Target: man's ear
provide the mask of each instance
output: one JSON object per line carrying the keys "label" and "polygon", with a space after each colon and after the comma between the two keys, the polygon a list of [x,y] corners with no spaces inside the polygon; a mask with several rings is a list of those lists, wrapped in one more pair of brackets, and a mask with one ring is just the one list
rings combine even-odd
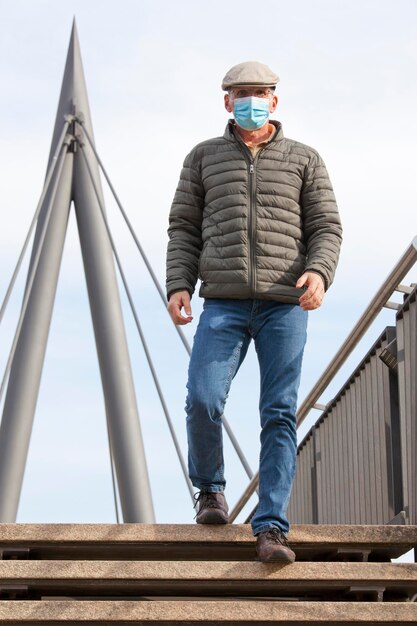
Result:
{"label": "man's ear", "polygon": [[276,110],[278,103],[278,96],[276,95],[274,95],[271,101],[270,106],[270,113],[272,113]]}
{"label": "man's ear", "polygon": [[231,103],[230,94],[225,94],[224,99],[224,104],[225,108],[229,113],[233,113],[233,107]]}

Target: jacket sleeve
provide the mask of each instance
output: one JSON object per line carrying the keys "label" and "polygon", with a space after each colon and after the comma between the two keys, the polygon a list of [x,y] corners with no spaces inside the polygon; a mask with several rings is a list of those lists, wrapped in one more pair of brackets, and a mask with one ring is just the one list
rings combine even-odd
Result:
{"label": "jacket sleeve", "polygon": [[198,268],[200,255],[202,247],[202,234],[201,230],[204,202],[204,194],[199,165],[193,158],[192,152],[185,159],[170,212],[168,233],[169,239],[167,251],[166,270],[166,287],[168,300],[173,291],[188,290],[191,296],[193,294],[198,277]]}
{"label": "jacket sleeve", "polygon": [[301,195],[304,234],[307,252],[307,261],[305,270],[319,273],[324,280],[326,291],[332,283],[339,258],[342,236],[342,226],[332,186],[324,163],[318,154],[314,154],[307,165]]}

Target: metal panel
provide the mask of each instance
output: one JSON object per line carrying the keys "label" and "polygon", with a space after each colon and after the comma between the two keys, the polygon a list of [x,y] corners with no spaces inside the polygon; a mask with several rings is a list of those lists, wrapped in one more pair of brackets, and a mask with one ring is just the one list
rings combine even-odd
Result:
{"label": "metal panel", "polygon": [[290,501],[287,512],[288,518],[295,524],[299,518],[306,521],[303,523],[314,523],[312,506],[314,490],[312,484],[312,468],[314,457],[314,442],[313,440],[314,434],[310,433],[308,438],[303,441],[300,445],[303,449],[303,453],[297,455],[297,468]]}
{"label": "metal panel", "polygon": [[363,370],[364,390],[364,399],[365,411],[364,415],[366,427],[367,444],[368,444],[367,470],[366,474],[369,493],[369,498],[366,504],[366,517],[373,523],[377,523],[376,498],[376,484],[377,478],[375,470],[375,446],[379,444],[378,440],[375,436],[373,418],[372,393],[372,385],[370,369],[370,361],[365,363]]}
{"label": "metal panel", "polygon": [[341,511],[341,489],[342,479],[340,463],[342,458],[340,455],[341,438],[340,427],[341,427],[340,420],[340,403],[335,405],[334,410],[333,423],[331,428],[334,453],[333,457],[334,469],[333,474],[334,478],[333,483],[334,520],[335,523],[340,523]]}
{"label": "metal panel", "polygon": [[323,490],[318,488],[318,485],[322,483],[321,477],[323,464],[322,463],[322,442],[321,438],[320,431],[314,427],[315,453],[315,474],[316,482],[315,486],[316,494],[316,503],[315,501],[317,513],[316,523],[322,523],[323,515]]}
{"label": "metal panel", "polygon": [[[289,514],[292,523],[378,524],[387,523],[402,509],[401,493],[396,496],[394,491],[402,488],[401,474],[394,466],[395,449],[392,438],[398,436],[398,419],[392,371],[378,358],[382,351],[395,336],[395,328],[389,326],[380,337],[326,410],[301,443],[298,450],[298,470],[294,487],[295,497],[290,501]],[[410,391],[403,393],[403,401],[408,405],[410,401]],[[413,470],[408,452],[407,463],[409,475]],[[405,361],[407,368],[411,367],[412,360],[408,356]],[[407,338],[411,334],[406,330]]]}
{"label": "metal panel", "polygon": [[[351,472],[350,477],[359,475],[359,462],[358,439],[358,432],[355,399],[352,394],[347,394],[347,403],[351,418],[350,420],[352,429],[351,438],[351,446],[352,454],[348,456],[351,460]],[[359,518],[359,513],[360,509],[359,502],[360,502],[359,495],[359,481],[351,481],[351,489],[353,502],[353,506],[350,510],[350,515],[351,523],[355,520]]]}
{"label": "metal panel", "polygon": [[340,428],[339,435],[339,452],[341,452],[339,463],[341,479],[342,489],[340,493],[341,495],[340,508],[340,519],[347,519],[348,515],[348,507],[347,503],[349,491],[349,477],[347,471],[347,463],[348,455],[342,453],[347,444],[347,424],[348,420],[346,414],[346,401],[345,394],[341,394],[339,406],[339,418],[340,422],[339,427]]}
{"label": "metal panel", "polygon": [[416,290],[415,288],[397,314],[398,389],[399,393],[402,467],[404,484],[404,500],[407,522],[413,524],[417,524],[417,505],[416,501],[417,479],[416,454],[417,444],[416,428],[417,414],[417,399],[416,382],[417,372],[416,368],[417,354],[417,313]]}
{"label": "metal panel", "polygon": [[381,359],[371,359],[370,364],[371,394],[372,412],[374,440],[375,443],[374,448],[375,508],[376,518],[380,520],[383,516],[384,506],[384,498],[382,486],[383,474],[382,469],[383,463],[381,457],[384,440],[383,427],[385,423],[385,412],[381,412],[378,401],[378,395],[380,391],[378,384],[378,362]]}
{"label": "metal panel", "polygon": [[322,517],[322,522],[325,520],[330,518],[329,511],[329,504],[331,496],[330,491],[330,481],[326,479],[327,469],[329,466],[329,451],[328,428],[327,421],[321,421],[321,428],[317,429],[319,433],[323,432],[322,453],[322,463],[321,482],[318,483],[318,490],[323,490],[324,494]]}

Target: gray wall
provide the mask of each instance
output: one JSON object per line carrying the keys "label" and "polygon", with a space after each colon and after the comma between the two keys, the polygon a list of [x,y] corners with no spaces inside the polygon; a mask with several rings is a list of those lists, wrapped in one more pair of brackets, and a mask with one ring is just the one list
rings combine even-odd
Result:
{"label": "gray wall", "polygon": [[[298,447],[297,471],[287,515],[291,523],[386,524],[405,509],[407,523],[417,523],[416,502],[416,454],[417,446],[416,419],[417,401],[416,378],[417,345],[416,330],[417,308],[415,288],[397,314],[396,327],[387,327],[314,426]],[[392,369],[380,359],[381,352],[397,338],[397,367]]]}

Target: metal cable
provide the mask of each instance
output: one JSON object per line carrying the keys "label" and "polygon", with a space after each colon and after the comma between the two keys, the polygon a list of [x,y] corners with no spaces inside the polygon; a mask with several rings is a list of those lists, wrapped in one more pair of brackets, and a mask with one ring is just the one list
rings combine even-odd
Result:
{"label": "metal cable", "polygon": [[[225,429],[233,446],[238,457],[249,479],[252,479],[254,473],[251,468],[229,424],[224,414],[223,414],[221,418]],[[256,491],[258,492],[258,488]]]}
{"label": "metal cable", "polygon": [[[82,119],[76,117],[76,121],[81,125],[86,137],[106,180],[124,219],[147,268],[151,276],[155,286],[165,306],[167,305],[167,301],[164,290],[163,290],[142,246],[139,241],[131,223],[120,201],[95,147],[94,143],[89,134]],[[176,326],[176,329],[189,355],[191,352],[191,348],[182,330]]]}
{"label": "metal cable", "polygon": [[[112,193],[138,249],[147,268],[151,276],[155,286],[166,308],[167,302],[164,291],[161,286],[143,249],[132,226],[112,184],[101,160],[97,152],[94,144],[85,126],[84,121],[80,118],[76,117],[76,122],[78,122],[82,128]],[[248,477],[251,479],[254,474],[242,450],[239,445],[227,420],[224,414],[222,420],[225,430]],[[177,326],[174,326],[188,354],[191,355],[191,348],[181,328]]]}
{"label": "metal cable", "polygon": [[108,223],[90,166],[82,144],[80,144],[81,150],[96,196],[107,232],[122,280],[129,302],[136,325],[144,350],[145,354],[163,410],[180,463],[192,500],[195,501],[193,496],[194,490],[192,484],[188,476],[187,468],[180,448],[179,442],[176,436],[172,421],[159,381],[147,344],[127,282],[115,244]]}
{"label": "metal cable", "polygon": [[20,255],[10,282],[0,310],[0,323],[1,323],[13,289],[16,280],[30,239],[35,225],[37,221],[43,202],[48,191],[51,180],[56,167],[57,161],[70,122],[68,119],[64,124],[62,132],[58,142],[58,146],[54,155],[51,161],[51,165],[48,171],[40,198],[27,235]]}
{"label": "metal cable", "polygon": [[107,433],[109,449],[111,471],[112,485],[114,501],[116,518],[116,523],[120,525],[119,510],[117,495],[117,490],[115,478],[114,458],[113,457],[111,441],[109,430],[107,411],[106,412],[106,417]]}
{"label": "metal cable", "polygon": [[61,148],[62,152],[59,159],[59,163],[57,173],[52,190],[51,196],[45,218],[35,256],[29,274],[21,311],[16,329],[14,338],[2,381],[0,389],[0,402],[1,402],[4,391],[19,338],[28,303],[39,263],[44,242],[52,211],[65,159],[67,148],[70,142],[65,136]]}

